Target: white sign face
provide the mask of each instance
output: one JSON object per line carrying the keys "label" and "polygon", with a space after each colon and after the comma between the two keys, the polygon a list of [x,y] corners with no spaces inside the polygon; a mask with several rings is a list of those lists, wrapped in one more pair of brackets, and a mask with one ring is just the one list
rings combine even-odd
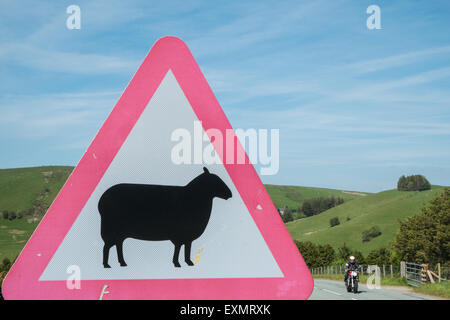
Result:
{"label": "white sign face", "polygon": [[[184,186],[203,172],[203,164],[174,164],[171,158],[171,150],[176,143],[171,140],[171,135],[174,130],[181,128],[189,130],[194,137],[194,123],[198,119],[170,69],[155,93],[71,228],[41,276],[40,281],[67,280],[67,268],[74,265],[79,267],[82,280],[115,279],[170,279],[193,278],[281,278],[283,274],[280,269],[227,172],[222,164],[207,165],[209,172],[221,178],[231,191],[232,197],[226,200],[218,198],[214,198],[210,219],[203,234],[192,242],[191,257],[195,264],[191,267],[184,262],[184,247],[181,248],[179,260],[181,267],[175,267],[172,258],[174,251],[174,244],[169,241],[149,241],[127,238],[123,244],[123,255],[127,266],[120,266],[115,246],[109,250],[109,264],[112,268],[103,268],[103,249],[104,243],[101,236],[101,219],[98,207],[101,196],[112,186],[122,183],[177,186]],[[204,141],[204,147],[211,143]]]}

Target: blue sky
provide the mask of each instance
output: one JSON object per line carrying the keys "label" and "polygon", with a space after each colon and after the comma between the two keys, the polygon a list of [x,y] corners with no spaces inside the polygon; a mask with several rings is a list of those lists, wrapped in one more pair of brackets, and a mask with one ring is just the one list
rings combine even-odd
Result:
{"label": "blue sky", "polygon": [[[450,185],[450,3],[445,1],[193,1],[32,1],[2,0],[0,8],[0,168],[46,165],[76,165],[153,44],[160,37],[172,34],[183,39],[190,48],[233,126],[237,128],[280,128],[280,169],[278,175],[261,177],[265,183],[313,186],[375,192],[396,187],[397,178],[403,174],[423,173],[433,184]],[[68,30],[66,9],[71,3],[81,7],[81,30]],[[381,7],[381,30],[368,30],[366,9],[371,3]]]}

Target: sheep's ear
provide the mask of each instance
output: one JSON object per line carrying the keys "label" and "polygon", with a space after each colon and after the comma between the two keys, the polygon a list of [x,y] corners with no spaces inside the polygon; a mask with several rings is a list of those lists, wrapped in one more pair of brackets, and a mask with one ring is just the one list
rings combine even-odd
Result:
{"label": "sheep's ear", "polygon": [[205,173],[209,174],[209,170],[205,167],[203,167],[204,173]]}

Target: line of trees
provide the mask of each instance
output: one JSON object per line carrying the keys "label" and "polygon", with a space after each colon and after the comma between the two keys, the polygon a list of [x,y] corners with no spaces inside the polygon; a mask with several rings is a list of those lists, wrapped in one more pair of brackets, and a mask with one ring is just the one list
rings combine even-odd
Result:
{"label": "line of trees", "polygon": [[356,262],[363,265],[372,264],[380,265],[387,264],[396,264],[400,262],[399,257],[393,252],[387,248],[384,247],[370,251],[368,255],[364,256],[361,251],[355,250],[347,246],[345,243],[336,250],[329,244],[322,245],[313,243],[309,241],[303,242],[295,241],[296,245],[309,268],[314,268],[326,266],[334,264],[345,264],[351,255],[355,256]]}
{"label": "line of trees", "polygon": [[344,203],[344,199],[340,197],[336,197],[332,196],[327,198],[323,197],[317,198],[305,199],[302,205],[298,210],[302,212],[307,216],[313,216],[332,208],[343,203]]}
{"label": "line of trees", "polygon": [[407,176],[405,177],[404,175],[399,178],[397,185],[397,189],[400,191],[422,191],[431,189],[431,185],[427,179],[422,175],[415,175]]}

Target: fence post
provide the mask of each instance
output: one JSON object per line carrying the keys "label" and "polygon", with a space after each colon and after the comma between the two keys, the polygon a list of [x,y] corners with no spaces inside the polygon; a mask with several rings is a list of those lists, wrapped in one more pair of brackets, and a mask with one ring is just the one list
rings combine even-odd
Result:
{"label": "fence post", "polygon": [[390,268],[390,273],[392,279],[393,277],[393,267],[391,263]]}
{"label": "fence post", "polygon": [[440,263],[438,263],[438,273],[439,279],[438,280],[440,284],[441,281],[441,272]]}
{"label": "fence post", "polygon": [[383,263],[383,278],[385,278],[386,277],[385,266]]}
{"label": "fence post", "polygon": [[405,278],[406,276],[406,263],[405,261],[401,261],[400,264],[400,276],[401,278]]}
{"label": "fence post", "polygon": [[426,284],[427,282],[427,275],[428,265],[426,264],[422,264],[421,275],[421,280],[422,284]]}

